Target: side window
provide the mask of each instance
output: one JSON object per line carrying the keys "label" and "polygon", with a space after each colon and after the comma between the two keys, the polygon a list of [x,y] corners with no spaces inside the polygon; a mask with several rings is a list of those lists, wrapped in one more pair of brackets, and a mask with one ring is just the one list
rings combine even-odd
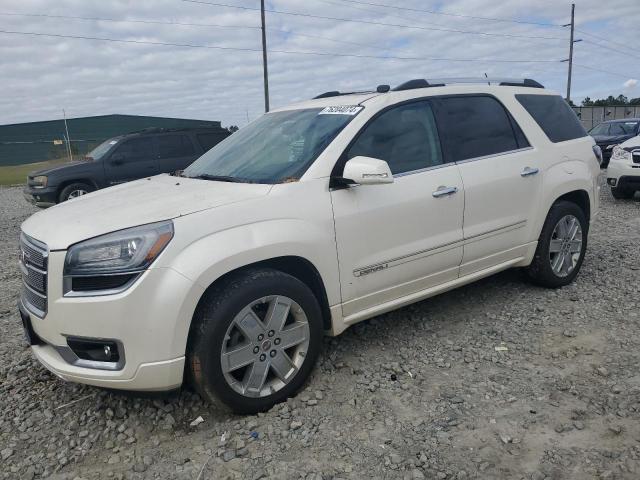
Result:
{"label": "side window", "polygon": [[162,135],[157,137],[158,143],[158,152],[159,158],[169,158],[189,156],[195,154],[195,150],[191,142],[187,136],[183,135]]}
{"label": "side window", "polygon": [[563,98],[558,95],[530,94],[516,94],[516,98],[533,118],[549,139],[553,143],[561,142],[583,137],[588,135],[575,113],[567,104]]}
{"label": "side window", "polygon": [[366,156],[385,160],[394,174],[413,171],[441,164],[443,163],[435,120],[430,104],[424,100],[399,106],[384,112],[367,125],[347,152],[347,158],[352,158],[356,156]]}
{"label": "side window", "polygon": [[215,133],[200,133],[196,134],[196,138],[202,147],[204,151],[207,151],[224,139],[226,136],[221,134]]}
{"label": "side window", "polygon": [[437,107],[437,117],[442,139],[449,156],[449,161],[458,161],[502,153],[528,146],[526,139],[518,126],[498,100],[489,96],[461,96],[457,97],[447,97],[438,99],[434,102]]}
{"label": "side window", "polygon": [[135,138],[126,141],[122,144],[114,151],[113,155],[121,156],[122,160],[127,162],[132,161],[153,159],[153,145],[151,137],[143,137],[141,138]]}

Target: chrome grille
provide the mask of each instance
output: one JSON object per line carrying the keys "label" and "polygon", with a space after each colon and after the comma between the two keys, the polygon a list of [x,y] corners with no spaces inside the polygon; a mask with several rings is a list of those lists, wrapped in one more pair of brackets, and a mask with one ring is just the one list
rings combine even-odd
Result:
{"label": "chrome grille", "polygon": [[23,285],[21,297],[23,305],[33,313],[41,317],[45,317],[47,310],[47,280],[48,250],[46,245],[22,233],[20,240],[20,249],[19,262],[23,280]]}

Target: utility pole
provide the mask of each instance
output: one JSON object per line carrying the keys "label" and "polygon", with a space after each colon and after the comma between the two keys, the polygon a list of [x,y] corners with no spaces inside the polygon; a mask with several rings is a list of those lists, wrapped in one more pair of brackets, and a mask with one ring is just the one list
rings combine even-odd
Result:
{"label": "utility pole", "polygon": [[573,55],[574,37],[574,21],[575,5],[576,4],[572,3],[571,8],[571,14],[570,33],[570,43],[568,65],[568,71],[567,88],[566,99],[569,103],[571,99],[571,92],[572,70]]}
{"label": "utility pole", "polygon": [[66,113],[64,108],[63,110],[63,115],[66,133],[67,146],[69,155],[70,161],[73,161],[70,139],[69,134],[66,117]]}
{"label": "utility pole", "polygon": [[265,16],[265,9],[264,0],[261,0],[261,13],[262,35],[263,66],[264,86],[265,112],[269,112],[269,94],[268,77],[267,56],[266,39]]}

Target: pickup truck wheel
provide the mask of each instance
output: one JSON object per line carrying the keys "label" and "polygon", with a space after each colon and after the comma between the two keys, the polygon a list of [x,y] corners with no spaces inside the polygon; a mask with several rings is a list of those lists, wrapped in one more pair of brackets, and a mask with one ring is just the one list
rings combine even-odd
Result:
{"label": "pickup truck wheel", "polygon": [[59,203],[81,196],[94,191],[94,189],[92,186],[85,183],[77,182],[79,183],[73,183],[64,187],[61,191],[58,199]]}
{"label": "pickup truck wheel", "polygon": [[586,218],[582,209],[573,202],[560,201],[553,205],[548,215],[539,238],[538,244],[534,258],[527,270],[528,277],[538,285],[550,288],[556,288],[567,285],[575,279],[581,267],[586,250],[588,226]]}
{"label": "pickup truck wheel", "polygon": [[220,401],[236,413],[254,413],[264,411],[296,393],[310,374],[320,351],[323,333],[320,307],[313,293],[303,282],[292,276],[276,270],[262,269],[247,271],[233,277],[207,294],[195,315],[188,354],[188,365],[194,386],[203,398],[216,403]]}

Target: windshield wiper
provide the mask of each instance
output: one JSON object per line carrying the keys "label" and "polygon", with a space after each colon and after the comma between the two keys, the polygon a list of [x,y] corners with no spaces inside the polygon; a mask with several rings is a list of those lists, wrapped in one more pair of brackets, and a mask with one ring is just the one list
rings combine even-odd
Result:
{"label": "windshield wiper", "polygon": [[226,182],[239,183],[246,183],[242,179],[235,177],[231,176],[217,175],[205,174],[201,174],[193,177],[187,177],[192,178],[205,180],[216,181]]}

